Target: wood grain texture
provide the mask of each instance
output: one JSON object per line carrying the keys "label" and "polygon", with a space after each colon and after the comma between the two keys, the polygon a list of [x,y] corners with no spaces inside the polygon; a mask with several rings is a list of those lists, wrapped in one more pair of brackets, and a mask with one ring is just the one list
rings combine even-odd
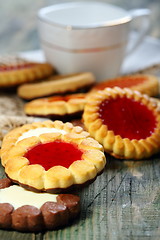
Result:
{"label": "wood grain texture", "polygon": [[[98,177],[94,183],[79,192],[81,199],[81,214],[79,219],[69,226],[61,230],[53,231],[49,231],[41,234],[21,233],[13,231],[0,231],[0,240],[61,240],[80,240],[84,239],[89,240],[106,240],[104,239],[113,240],[141,240],[148,239],[160,240],[160,191],[159,187],[160,183],[160,155],[156,155],[151,159],[144,161],[120,161],[107,156],[108,162],[105,170],[102,175]],[[4,172],[1,167],[0,172],[1,176],[4,177]]]}

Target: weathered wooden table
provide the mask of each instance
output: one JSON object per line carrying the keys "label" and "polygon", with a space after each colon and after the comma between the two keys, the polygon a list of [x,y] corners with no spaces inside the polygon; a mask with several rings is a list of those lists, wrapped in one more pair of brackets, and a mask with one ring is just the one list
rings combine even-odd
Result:
{"label": "weathered wooden table", "polygon": [[[159,154],[149,159],[141,161],[127,161],[117,160],[106,154],[107,164],[103,173],[99,176],[94,183],[78,192],[81,198],[81,213],[79,218],[71,225],[61,230],[55,231],[50,231],[36,234],[28,233],[21,233],[14,231],[10,231],[0,230],[0,240],[49,240],[53,239],[56,240],[81,240],[85,239],[90,240],[94,239],[95,240],[139,240],[160,239],[160,167],[160,154]],[[5,103],[9,105],[7,118],[10,118],[12,111],[17,115],[24,115],[22,109],[24,103],[13,94],[7,96],[3,93],[0,93],[0,113],[3,114],[6,107]],[[0,166],[0,174],[2,178],[5,176],[4,169]]]}
{"label": "weathered wooden table", "polygon": [[[98,177],[96,181],[91,185],[82,190],[79,194],[81,198],[81,216],[72,225],[61,230],[36,234],[26,233],[20,233],[13,231],[8,231],[0,230],[0,240],[30,240],[37,239],[35,240],[50,239],[69,239],[76,240],[89,239],[104,240],[102,239],[117,240],[121,239],[124,240],[132,239],[136,240],[147,239],[160,239],[160,191],[159,187],[160,183],[160,155],[158,155],[153,158],[148,160],[135,162],[131,161],[118,161],[107,156],[108,163],[102,175]],[[1,176],[4,177],[4,172],[1,167]]]}

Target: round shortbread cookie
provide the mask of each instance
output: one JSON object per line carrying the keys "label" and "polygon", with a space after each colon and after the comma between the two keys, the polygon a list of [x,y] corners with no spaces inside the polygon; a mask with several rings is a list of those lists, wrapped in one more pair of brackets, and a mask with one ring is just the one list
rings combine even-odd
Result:
{"label": "round shortbread cookie", "polygon": [[78,196],[71,194],[61,194],[37,193],[29,191],[17,185],[13,185],[9,179],[5,178],[6,179],[0,179],[0,228],[9,230],[13,229],[22,232],[41,232],[45,230],[52,230],[60,228],[70,224],[71,221],[77,217],[80,211],[80,200]]}
{"label": "round shortbread cookie", "polygon": [[80,187],[94,181],[99,174],[103,171],[106,161],[102,146],[97,141],[90,137],[88,132],[84,131],[81,127],[74,127],[70,122],[64,123],[60,121],[47,121],[43,122],[39,122],[31,124],[27,124],[21,127],[14,129],[5,136],[2,143],[1,154],[1,161],[7,175],[10,179],[26,188],[36,191],[44,191],[54,193],[61,192],[65,192],[76,186]]}
{"label": "round shortbread cookie", "polygon": [[31,62],[15,56],[2,56],[4,57],[0,57],[0,87],[7,87],[16,86],[25,83],[31,82],[42,79],[48,77],[52,75],[54,71],[54,69],[51,65],[47,63]]}
{"label": "round shortbread cookie", "polygon": [[160,150],[160,111],[156,101],[148,96],[144,95],[137,91],[133,91],[126,88],[122,89],[117,87],[113,88],[106,88],[102,91],[98,91],[88,97],[87,103],[85,106],[83,117],[85,127],[89,132],[99,143],[103,145],[105,151],[118,158],[127,159],[138,159],[147,158],[156,153]]}
{"label": "round shortbread cookie", "polygon": [[44,117],[45,117],[53,119],[57,119],[65,121],[72,119],[80,118],[82,115],[86,101],[86,94],[84,93],[78,93],[80,94],[75,94],[67,95],[63,96],[61,95],[45,98],[41,98],[33,100],[25,105],[24,108],[25,113],[29,116]]}
{"label": "round shortbread cookie", "polygon": [[54,76],[42,82],[22,85],[18,88],[18,92],[17,92],[20,97],[24,99],[29,100],[41,97],[50,96],[56,94],[62,94],[73,93],[78,92],[84,90],[88,90],[95,82],[95,78],[93,74],[89,72],[85,72],[87,73],[81,73],[66,75],[60,75]]}
{"label": "round shortbread cookie", "polygon": [[146,94],[150,96],[154,96],[158,95],[159,91],[159,84],[158,77],[154,76],[155,75],[139,74],[132,74],[134,75],[129,75],[118,77],[114,79],[103,81],[101,83],[97,83],[91,90],[91,92],[97,91],[98,90],[102,90],[108,87],[110,88],[119,87],[123,89],[124,88],[128,88],[141,92],[142,94]]}

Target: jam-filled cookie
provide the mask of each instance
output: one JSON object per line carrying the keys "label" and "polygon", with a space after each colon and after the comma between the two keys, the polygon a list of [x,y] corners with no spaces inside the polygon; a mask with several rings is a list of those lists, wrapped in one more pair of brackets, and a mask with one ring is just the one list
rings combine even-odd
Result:
{"label": "jam-filled cookie", "polygon": [[64,120],[68,120],[68,119],[81,117],[81,116],[83,112],[86,101],[86,94],[84,93],[78,93],[80,94],[75,94],[67,95],[63,96],[61,95],[45,98],[36,99],[26,104],[25,103],[24,109],[25,113],[29,116],[48,117],[48,118]]}
{"label": "jam-filled cookie", "polygon": [[0,87],[7,87],[19,85],[23,83],[31,82],[47,77],[49,77],[54,71],[53,67],[50,64],[46,63],[31,62],[15,56],[9,56],[11,57],[5,56],[7,57],[1,57],[0,60]]}
{"label": "jam-filled cookie", "polygon": [[5,168],[5,171],[7,175],[12,181],[35,191],[44,191],[54,193],[61,192],[65,192],[76,185],[80,186],[91,182],[95,179],[97,175],[101,173],[105,165],[106,161],[102,146],[97,141],[90,137],[88,132],[84,131],[81,127],[75,127],[69,122],[65,123],[58,121],[53,122],[51,121],[47,121],[43,122],[35,123],[25,125],[17,129],[13,130],[4,137],[1,150],[1,158],[2,164]]}
{"label": "jam-filled cookie", "polygon": [[141,93],[126,88],[122,89],[116,87],[114,88],[107,88],[102,91],[98,91],[94,94],[90,95],[86,104],[83,117],[85,126],[88,130],[92,137],[93,137],[100,143],[104,146],[105,151],[118,158],[131,159],[140,159],[149,157],[160,150],[160,115],[159,108],[157,108],[157,103],[146,95],[142,95]]}
{"label": "jam-filled cookie", "polygon": [[102,90],[108,87],[111,88],[115,87],[126,88],[130,88],[130,89],[139,91],[144,94],[146,94],[150,96],[154,96],[158,95],[159,91],[159,84],[157,76],[152,75],[136,74],[134,75],[122,76],[111,80],[107,80],[100,83],[97,83],[91,90],[91,92],[99,90]]}
{"label": "jam-filled cookie", "polygon": [[13,185],[9,179],[5,178],[0,180],[0,229],[12,229],[23,232],[40,232],[46,230],[52,230],[63,227],[70,223],[74,219],[77,217],[80,211],[80,200],[78,196],[71,194],[62,194],[38,193],[33,192],[25,189],[17,185]]}
{"label": "jam-filled cookie", "polygon": [[93,74],[89,72],[84,72],[86,73],[81,73],[66,75],[60,75],[54,76],[50,78],[45,81],[37,83],[27,84],[21,85],[18,89],[18,95],[22,98],[28,100],[34,99],[36,98],[50,96],[56,94],[64,94],[68,93],[79,92],[83,90],[88,90],[95,82],[95,78]]}

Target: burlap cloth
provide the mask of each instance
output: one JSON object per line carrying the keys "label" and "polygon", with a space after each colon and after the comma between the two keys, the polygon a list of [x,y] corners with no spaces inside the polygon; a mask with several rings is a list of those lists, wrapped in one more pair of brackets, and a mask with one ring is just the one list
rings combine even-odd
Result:
{"label": "burlap cloth", "polygon": [[22,125],[26,123],[30,123],[34,121],[34,118],[25,116],[25,114],[23,110],[24,102],[24,101],[19,98],[16,94],[17,93],[11,93],[1,90],[0,93],[0,145],[1,147],[1,143],[4,136],[7,132],[14,128]]}

